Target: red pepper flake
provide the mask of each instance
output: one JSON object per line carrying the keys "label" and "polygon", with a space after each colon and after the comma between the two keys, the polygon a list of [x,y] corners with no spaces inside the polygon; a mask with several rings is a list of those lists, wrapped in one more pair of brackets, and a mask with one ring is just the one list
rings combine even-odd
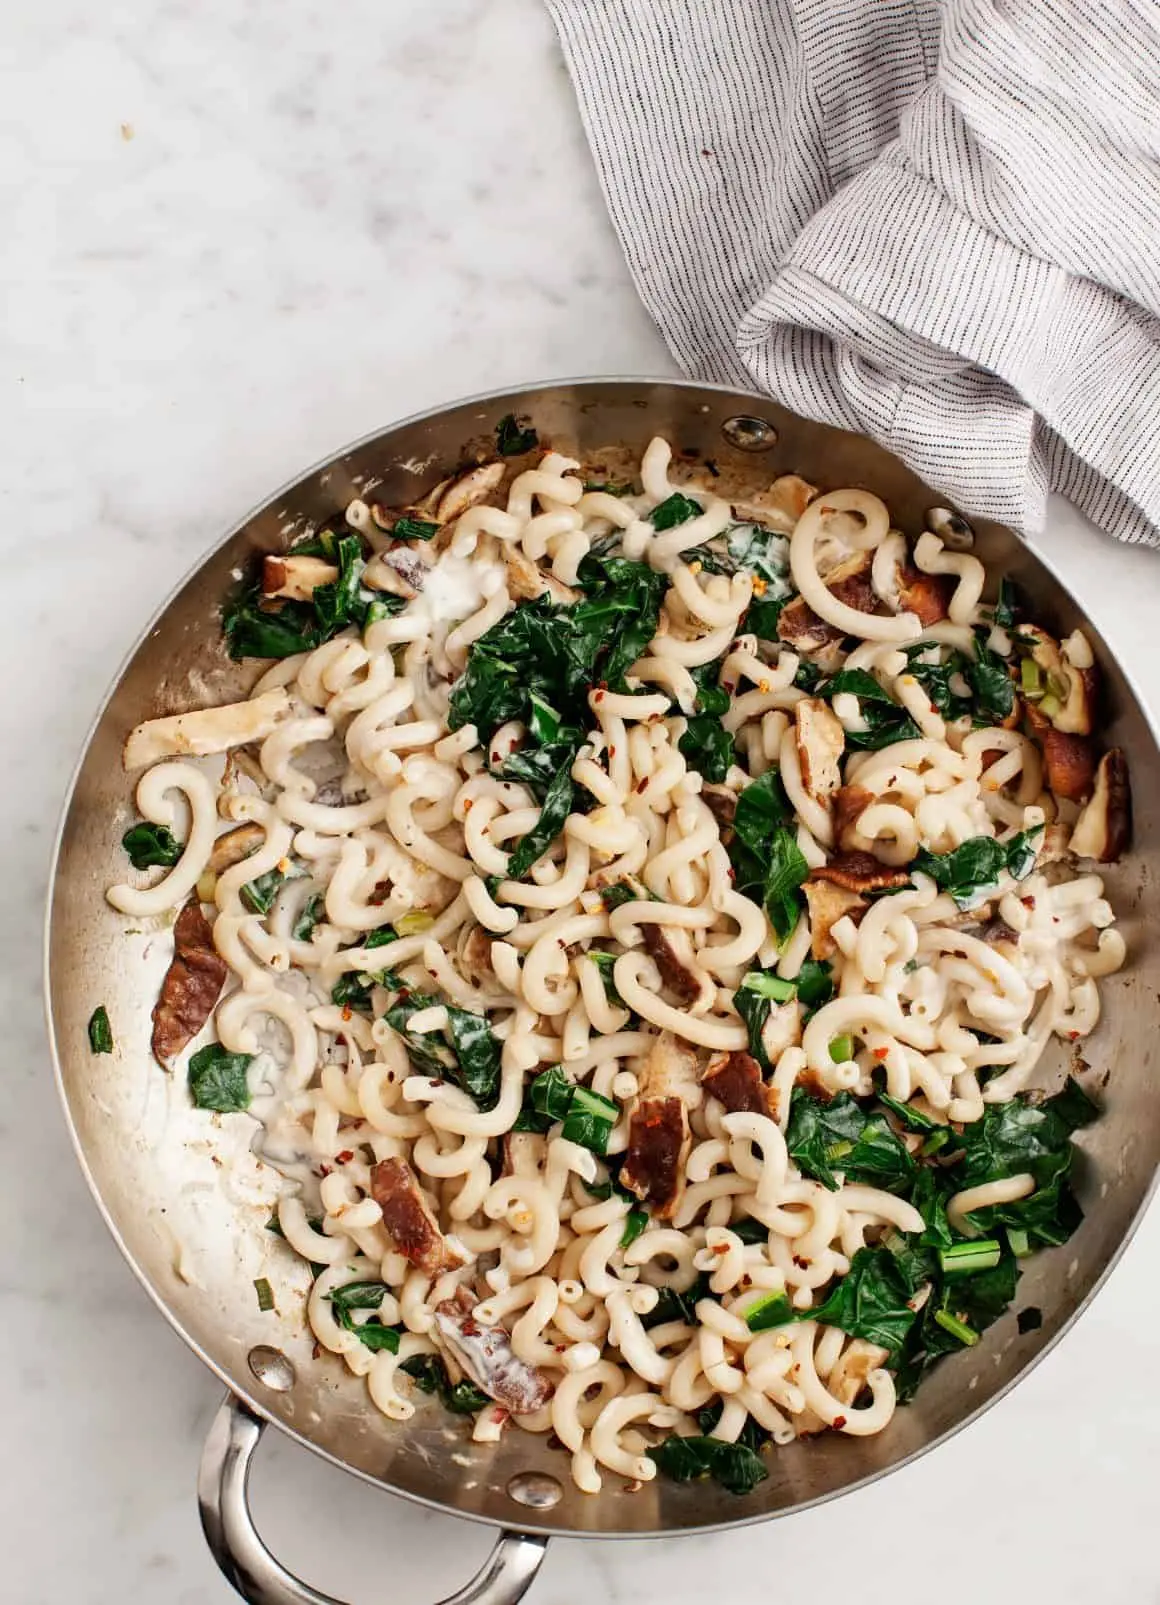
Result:
{"label": "red pepper flake", "polygon": [[1073,1043],[1080,1039],[1080,1034],[1077,1030],[1073,1030],[1068,1033],[1068,1040]]}
{"label": "red pepper flake", "polygon": [[615,746],[610,746],[608,750],[608,755],[610,759],[615,758],[616,754],[616,750]]}
{"label": "red pepper flake", "polygon": [[353,1016],[353,1012],[350,1005],[343,1005],[342,1010],[342,1017],[344,1021],[349,1021]]}
{"label": "red pepper flake", "polygon": [[731,881],[735,879],[735,870],[731,865],[727,871],[728,877]]}
{"label": "red pepper flake", "polygon": [[637,794],[643,794],[650,784],[649,777],[646,776],[637,783],[635,790]]}
{"label": "red pepper flake", "polygon": [[846,1424],[847,1419],[844,1415],[835,1417],[833,1424],[834,1430],[841,1430]]}
{"label": "red pepper flake", "polygon": [[469,1319],[464,1321],[461,1330],[462,1334],[466,1337],[474,1337],[479,1335],[480,1329],[473,1320]]}
{"label": "red pepper flake", "polygon": [[470,811],[473,805],[473,799],[469,798],[464,801],[464,810],[465,814]]}
{"label": "red pepper flake", "polygon": [[796,1255],[792,1257],[794,1265],[800,1269],[808,1269],[808,1261]]}
{"label": "red pepper flake", "polygon": [[335,1160],[337,1164],[345,1164],[351,1161],[354,1156],[353,1150],[346,1149],[342,1151],[335,1156]]}
{"label": "red pepper flake", "polygon": [[332,1173],[332,1167],[326,1164],[320,1164],[316,1173],[323,1180]]}
{"label": "red pepper flake", "polygon": [[1021,898],[1021,904],[1029,909],[1034,909],[1035,905],[1035,898],[1029,895]]}
{"label": "red pepper flake", "polygon": [[887,1057],[888,1053],[888,1049],[884,1047],[880,1047],[873,1051],[873,1057],[880,1061],[884,1061]]}

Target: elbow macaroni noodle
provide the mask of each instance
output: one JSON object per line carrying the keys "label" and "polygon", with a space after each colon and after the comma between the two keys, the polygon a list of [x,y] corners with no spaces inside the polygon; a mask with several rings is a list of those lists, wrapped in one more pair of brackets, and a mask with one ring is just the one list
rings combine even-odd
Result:
{"label": "elbow macaroni noodle", "polygon": [[[804,777],[794,730],[799,653],[740,631],[760,584],[750,573],[716,574],[696,554],[734,523],[731,505],[711,491],[671,481],[668,443],[654,439],[642,459],[642,495],[584,492],[576,463],[553,452],[512,482],[505,507],[470,507],[453,523],[426,588],[399,613],[270,668],[253,693],[287,695],[291,714],[260,742],[257,783],[235,770],[220,796],[202,760],[166,756],[137,782],[138,810],[158,826],[188,820],[183,854],[154,884],[111,888],[109,902],[131,916],[177,908],[205,873],[221,816],[260,827],[258,851],[216,877],[213,937],[234,978],[215,1015],[223,1046],[260,1057],[250,1076],[263,1153],[293,1176],[277,1213],[290,1248],[319,1268],[306,1309],[316,1340],[366,1379],[373,1406],[404,1423],[416,1406],[402,1363],[436,1349],[435,1306],[466,1287],[480,1326],[509,1325],[512,1352],[552,1381],[551,1406],[514,1422],[560,1438],[580,1489],[597,1492],[607,1472],[644,1482],[656,1474],[646,1443],[714,1400],[725,1404],[716,1436],[736,1441],[750,1416],[780,1444],[825,1425],[856,1436],[883,1430],[896,1404],[885,1351],[810,1319],[754,1334],[743,1317],[756,1297],[780,1291],[807,1317],[862,1245],[923,1226],[911,1204],[867,1185],[826,1188],[801,1174],[785,1146],[791,1092],[798,1081],[867,1096],[881,1070],[887,1090],[938,1120],[972,1120],[1027,1085],[1051,1036],[1084,1036],[1099,1017],[1098,980],[1125,960],[1100,877],[1034,870],[1017,885],[1005,874],[993,900],[1006,937],[993,942],[926,877],[833,927],[835,995],[806,1021],[796,1001],[772,1009],[764,1040],[774,1065],[768,1113],[727,1112],[711,1097],[687,1101],[691,1139],[678,1208],[626,1243],[629,1201],[587,1193],[605,1171],[590,1152],[558,1134],[512,1133],[529,1079],[552,1065],[604,1095],[629,1101],[644,1083],[657,1034],[667,1031],[700,1055],[745,1050],[749,1037],[731,995],[754,962],[796,977],[813,940],[806,912],[780,947],[763,908],[734,890],[719,816],[680,745],[698,690],[691,671],[722,657],[736,757],[724,788],[735,793],[778,764],[810,865],[835,851],[835,814]],[[920,571],[950,578],[949,622],[927,630],[898,604],[896,573],[907,548],[877,496],[844,489],[811,500],[788,540],[792,584],[821,620],[855,638],[845,662],[872,674],[917,723],[918,738],[847,756],[845,779],[868,797],[843,846],[904,866],[921,846],[942,853],[977,835],[1005,835],[1054,817],[1037,745],[1021,733],[944,720],[931,706],[903,649],[922,639],[933,663],[979,623],[983,565],[927,532],[914,550]],[[570,586],[594,541],[608,536],[670,579],[657,634],[619,692],[591,689],[591,727],[571,772],[593,807],[568,817],[557,842],[522,880],[505,879],[513,843],[541,813],[530,789],[491,774],[473,727],[448,731],[447,690],[481,635],[515,605],[504,555],[516,554]],[[499,1101],[486,1113],[459,1087],[416,1071],[384,1013],[398,985],[487,1016],[501,1047]],[[455,1260],[433,1279],[397,1253],[371,1191],[371,1165],[406,1158]],[[398,1354],[372,1350],[334,1316],[330,1294],[359,1279],[387,1287],[377,1318],[405,1328]],[[881,612],[858,612],[827,590],[819,560],[869,550]],[[949,1214],[969,1234],[966,1211],[1025,1196],[1033,1180],[1023,1175],[956,1194]],[[702,1272],[711,1278],[695,1320],[647,1324],[662,1290],[687,1291]],[[386,965],[394,979],[370,986],[370,1019],[330,1002],[338,981]],[[252,912],[240,894],[247,881],[289,862],[296,866],[267,916]],[[677,997],[654,945],[656,934],[683,954],[695,990]],[[647,515],[679,488],[698,514],[661,533]],[[606,909],[598,890],[636,875],[648,896]],[[436,1042],[448,1014],[442,1004],[410,1019],[410,1032]],[[507,1412],[490,1403],[475,1424],[484,1442],[507,1429]],[[843,695],[834,708],[847,732],[866,729],[857,697]],[[339,760],[341,783],[322,785],[310,760],[322,748]],[[309,896],[320,899],[321,917],[306,939],[291,932]],[[386,950],[364,944],[387,921],[402,927]],[[510,751],[523,729],[503,726],[491,748]],[[613,1157],[630,1141],[626,1116],[608,1141]]]}

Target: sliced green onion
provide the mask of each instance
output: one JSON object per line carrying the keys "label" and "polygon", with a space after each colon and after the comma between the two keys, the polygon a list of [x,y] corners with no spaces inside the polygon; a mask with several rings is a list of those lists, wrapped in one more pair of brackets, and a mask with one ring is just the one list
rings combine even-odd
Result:
{"label": "sliced green onion", "polygon": [[254,1281],[254,1286],[257,1297],[259,1310],[264,1313],[273,1311],[275,1307],[274,1295],[269,1281],[265,1278],[259,1278]]}
{"label": "sliced green onion", "polygon": [[1039,710],[1048,720],[1052,720],[1062,711],[1062,703],[1054,695],[1046,694],[1039,703]]}
{"label": "sliced green onion", "polygon": [[1046,686],[1048,694],[1053,698],[1057,699],[1061,704],[1067,700],[1068,690],[1066,683],[1054,674],[1048,673],[1046,677]]}
{"label": "sliced green onion", "polygon": [[1029,1235],[1026,1230],[1018,1228],[1007,1228],[1007,1240],[1012,1253],[1017,1258],[1024,1258],[1029,1256],[1032,1251]]}
{"label": "sliced green onion", "polygon": [[934,1312],[935,1322],[966,1347],[971,1347],[979,1341],[979,1334],[973,1329],[948,1311],[939,1309]]}
{"label": "sliced green onion", "polygon": [[830,1041],[829,1052],[832,1062],[841,1063],[852,1059],[854,1051],[854,1040],[851,1034],[845,1034],[836,1037]]}
{"label": "sliced green onion", "polygon": [[1025,695],[1035,701],[1043,695],[1043,678],[1039,664],[1031,657],[1024,657],[1020,664],[1020,677],[1021,689]]}
{"label": "sliced green onion", "polygon": [[939,1263],[945,1275],[952,1276],[963,1276],[994,1268],[1001,1258],[1001,1246],[997,1239],[982,1239],[956,1244],[949,1248],[939,1250]]}
{"label": "sliced green onion", "polygon": [[928,1157],[937,1153],[950,1141],[951,1134],[948,1128],[943,1127],[931,1134],[922,1144],[919,1151],[922,1156]]}
{"label": "sliced green onion", "polygon": [[627,1247],[633,1242],[647,1229],[649,1222],[649,1215],[645,1210],[635,1209],[627,1215],[619,1246],[623,1248]]}
{"label": "sliced green onion", "polygon": [[752,1332],[760,1332],[782,1326],[792,1321],[794,1317],[792,1305],[784,1292],[773,1291],[766,1294],[750,1305],[745,1314],[746,1324]]}
{"label": "sliced green onion", "polygon": [[741,988],[779,1003],[788,1001],[795,997],[797,992],[797,982],[766,974],[759,971],[751,971],[742,979]]}
{"label": "sliced green onion", "polygon": [[843,1140],[829,1146],[825,1150],[825,1159],[830,1163],[840,1160],[853,1151],[854,1145],[850,1140]]}
{"label": "sliced green onion", "polygon": [[434,917],[428,910],[422,909],[413,911],[403,915],[395,921],[394,928],[400,938],[419,934],[428,929],[434,924]]}

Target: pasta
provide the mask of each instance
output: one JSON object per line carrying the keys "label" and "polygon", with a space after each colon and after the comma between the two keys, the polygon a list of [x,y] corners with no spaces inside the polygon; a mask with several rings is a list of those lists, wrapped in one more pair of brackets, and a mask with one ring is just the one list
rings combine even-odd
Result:
{"label": "pasta", "polygon": [[[675,480],[669,444],[652,441],[635,487],[586,488],[579,463],[559,453],[482,465],[403,514],[353,502],[343,531],[267,564],[260,594],[226,625],[237,654],[277,656],[246,703],[147,722],[129,737],[126,763],[149,763],[135,794],[162,875],[110,888],[112,906],[136,917],[195,903],[209,935],[180,931],[158,1009],[174,1017],[167,1063],[212,1015],[217,1037],[189,1058],[189,1086],[198,1105],[257,1117],[256,1147],[287,1176],[277,1218],[287,1245],[316,1268],[306,1315],[320,1346],[366,1379],[371,1406],[404,1423],[433,1377],[486,1443],[508,1430],[555,1431],[580,1488],[708,1471],[740,1490],[765,1474],[753,1446],[829,1429],[860,1436],[886,1429],[910,1377],[979,1334],[970,1274],[1015,1276],[1014,1259],[1067,1230],[1037,1230],[1053,1198],[1067,1216],[1066,1172],[1078,1104],[1027,1099],[1050,1041],[1087,1036],[1100,1016],[1099,980],[1126,960],[1098,868],[1126,846],[1127,778],[1121,753],[1098,753],[1092,733],[1097,668],[1080,631],[1060,647],[1039,627],[1015,628],[1011,592],[984,603],[984,565],[929,529],[911,544],[874,494],[781,480],[745,509],[692,480]],[[1036,1156],[996,1162],[985,1135],[1008,1108],[1039,1124]],[[200,939],[230,971],[221,1001],[191,989]],[[873,1284],[877,1316],[855,1294]]]}

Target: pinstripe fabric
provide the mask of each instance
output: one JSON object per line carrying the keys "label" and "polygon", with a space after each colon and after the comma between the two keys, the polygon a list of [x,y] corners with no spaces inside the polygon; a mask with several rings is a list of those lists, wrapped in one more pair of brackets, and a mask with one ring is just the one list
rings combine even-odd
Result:
{"label": "pinstripe fabric", "polygon": [[698,377],[759,386],[801,413],[872,434],[965,507],[1034,533],[1043,527],[1047,490],[1058,489],[1120,539],[1160,544],[1160,0],[549,0],[609,207],[638,289],[679,363]]}

